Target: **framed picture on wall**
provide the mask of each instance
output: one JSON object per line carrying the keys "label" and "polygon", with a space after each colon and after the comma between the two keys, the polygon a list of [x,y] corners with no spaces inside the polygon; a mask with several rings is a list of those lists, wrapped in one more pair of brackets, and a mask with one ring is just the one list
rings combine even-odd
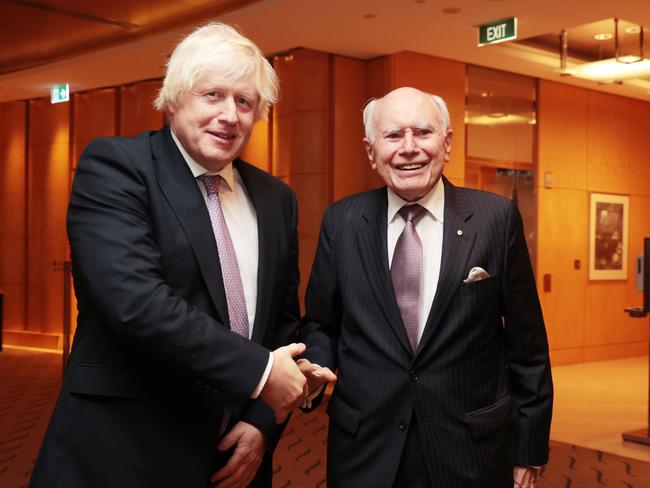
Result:
{"label": "framed picture on wall", "polygon": [[590,200],[589,263],[589,280],[627,280],[628,229],[629,213],[629,196],[595,193],[590,193]]}

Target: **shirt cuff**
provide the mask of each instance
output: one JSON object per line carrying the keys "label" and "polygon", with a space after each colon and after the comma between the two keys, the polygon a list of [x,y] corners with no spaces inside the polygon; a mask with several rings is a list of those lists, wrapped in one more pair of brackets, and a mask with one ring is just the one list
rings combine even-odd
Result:
{"label": "shirt cuff", "polygon": [[273,354],[269,351],[269,359],[265,370],[257,386],[251,395],[251,399],[255,399],[259,396],[265,385],[270,374],[273,364]]}
{"label": "shirt cuff", "polygon": [[[319,395],[320,395],[323,390],[327,385],[323,384],[313,392],[307,396],[303,402],[302,408],[309,409],[313,408],[312,407],[312,401]],[[313,363],[311,364],[317,368],[321,368],[321,366],[317,364]]]}

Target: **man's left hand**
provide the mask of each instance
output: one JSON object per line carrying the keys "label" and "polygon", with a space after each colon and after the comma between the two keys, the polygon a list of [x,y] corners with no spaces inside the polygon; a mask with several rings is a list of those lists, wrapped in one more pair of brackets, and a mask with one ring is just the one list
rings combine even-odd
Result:
{"label": "man's left hand", "polygon": [[538,488],[537,477],[537,468],[517,466],[514,469],[514,488]]}
{"label": "man's left hand", "polygon": [[217,448],[223,452],[235,446],[233,454],[224,466],[212,476],[211,481],[214,488],[245,488],[254,478],[262,462],[265,449],[265,441],[264,434],[256,427],[240,420],[223,438]]}

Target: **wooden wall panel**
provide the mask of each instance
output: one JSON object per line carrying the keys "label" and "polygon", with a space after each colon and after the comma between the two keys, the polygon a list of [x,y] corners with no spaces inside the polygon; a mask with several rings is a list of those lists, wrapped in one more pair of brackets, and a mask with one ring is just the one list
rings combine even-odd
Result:
{"label": "wooden wall panel", "polygon": [[553,188],[562,188],[585,189],[587,184],[587,127],[585,123],[587,116],[587,90],[552,82],[540,81],[538,105],[539,109],[538,121],[539,139],[539,182],[543,184],[545,171],[551,173]]}
{"label": "wooden wall panel", "polygon": [[[650,146],[647,135],[650,131],[650,104],[643,102],[541,80],[540,85],[539,108],[539,228],[537,276],[553,357],[557,364],[618,358],[647,353],[648,328],[646,320],[632,319],[623,312],[624,307],[641,304],[641,294],[634,289],[634,255],[641,253],[642,238],[650,235],[650,189],[645,182],[650,181],[650,168],[647,163]],[[606,192],[630,195],[628,280],[590,281],[588,277],[589,215],[589,196],[591,192]],[[553,287],[550,292],[542,291],[544,274],[551,274]],[[552,173],[553,188],[549,189],[542,187],[545,172]],[[581,270],[573,270],[573,262],[577,258],[581,263]]]}
{"label": "wooden wall panel", "polygon": [[282,95],[273,112],[272,134],[272,173],[290,184],[296,192],[299,206],[300,270],[302,278],[300,292],[303,297],[315,251],[322,216],[327,204],[330,191],[331,140],[329,132],[330,110],[330,54],[300,48],[292,50],[288,55],[275,57],[274,63],[282,88]]}
{"label": "wooden wall panel", "polygon": [[[392,71],[393,61],[391,56],[383,56],[371,60],[367,62],[367,92],[368,98],[380,98],[392,90]],[[383,182],[368,163],[365,168],[365,188],[370,189],[384,186]]]}
{"label": "wooden wall panel", "polygon": [[[629,173],[628,192],[634,195],[648,195],[649,191],[648,187],[648,183],[650,176],[650,139],[649,135],[650,115],[650,102],[645,102],[637,100],[631,100],[628,106],[629,121],[628,126],[629,133],[628,138],[628,149],[627,153]],[[650,222],[650,217],[643,222],[646,229]],[[645,235],[650,237],[650,232],[646,232]],[[650,212],[644,215],[650,215]]]}
{"label": "wooden wall panel", "polygon": [[133,137],[145,131],[160,129],[164,124],[164,118],[162,113],[153,108],[153,102],[162,85],[162,80],[149,80],[121,86],[120,91],[119,135]]}
{"label": "wooden wall panel", "polygon": [[27,220],[28,287],[27,326],[30,331],[58,333],[62,330],[63,305],[63,274],[53,270],[53,262],[66,260],[68,255],[65,231],[65,214],[68,200],[70,169],[69,121],[70,104],[62,104],[52,105],[48,99],[30,100],[29,150],[27,203],[28,207]]}
{"label": "wooden wall panel", "polygon": [[85,147],[92,140],[99,137],[116,135],[116,88],[107,88],[74,94],[73,103],[72,164],[75,169],[79,158]]}
{"label": "wooden wall panel", "polygon": [[4,295],[4,330],[22,330],[25,326],[25,255],[26,237],[25,216],[26,208],[25,191],[26,173],[25,148],[26,102],[0,103],[0,276],[0,290]]}
{"label": "wooden wall panel", "polygon": [[333,56],[331,77],[332,89],[332,119],[331,123],[332,139],[332,177],[333,183],[332,200],[336,201],[346,196],[366,190],[366,172],[369,164],[362,141],[364,136],[362,110],[365,103],[368,99],[366,88],[367,82],[367,70],[365,61],[339,56]]}
{"label": "wooden wall panel", "polygon": [[586,125],[587,129],[587,186],[591,192],[629,193],[631,176],[629,169],[628,148],[629,142],[629,104],[634,102],[629,99],[589,90],[587,97],[588,104]]}
{"label": "wooden wall panel", "polygon": [[257,121],[253,128],[251,136],[248,143],[240,155],[241,159],[246,161],[267,172],[271,173],[270,144],[271,135],[270,132],[270,125],[268,119],[262,119]]}
{"label": "wooden wall panel", "polygon": [[[548,190],[540,189],[538,204],[538,232],[540,236],[537,257],[538,266],[537,283],[540,298],[542,305],[551,349],[568,349],[584,346],[586,327],[592,325],[585,321],[585,282],[587,278],[587,247],[583,245],[588,226],[588,202],[583,191],[559,189]],[[551,278],[551,292],[544,292],[544,277],[548,273]],[[582,264],[579,270],[574,269],[574,260],[579,260]]]}

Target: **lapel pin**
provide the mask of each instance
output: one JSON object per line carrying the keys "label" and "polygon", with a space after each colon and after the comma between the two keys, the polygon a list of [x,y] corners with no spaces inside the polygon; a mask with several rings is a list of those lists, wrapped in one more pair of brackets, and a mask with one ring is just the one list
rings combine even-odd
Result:
{"label": "lapel pin", "polygon": [[456,232],[458,236],[462,236],[463,235],[463,231],[460,229],[459,228]]}

